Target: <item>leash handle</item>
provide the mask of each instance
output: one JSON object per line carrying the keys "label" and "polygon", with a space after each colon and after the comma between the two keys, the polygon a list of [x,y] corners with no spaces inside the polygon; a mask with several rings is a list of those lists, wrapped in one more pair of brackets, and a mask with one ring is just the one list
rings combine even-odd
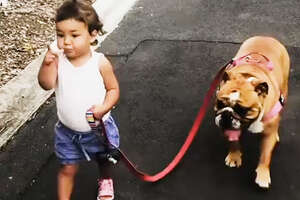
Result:
{"label": "leash handle", "polygon": [[[103,120],[102,119],[100,120],[95,119],[94,115],[92,110],[88,110],[86,113],[86,118],[89,125],[93,131],[98,131],[99,129],[99,125],[101,126],[103,133],[104,136],[106,141],[105,141],[108,146],[114,146],[109,142]],[[112,155],[108,154],[107,155],[107,160],[113,163],[113,164],[117,164],[118,161]]]}
{"label": "leash handle", "polygon": [[88,110],[86,113],[86,118],[88,123],[92,130],[97,130],[98,127],[100,123],[100,121],[95,119],[94,116],[93,112],[92,110]]}

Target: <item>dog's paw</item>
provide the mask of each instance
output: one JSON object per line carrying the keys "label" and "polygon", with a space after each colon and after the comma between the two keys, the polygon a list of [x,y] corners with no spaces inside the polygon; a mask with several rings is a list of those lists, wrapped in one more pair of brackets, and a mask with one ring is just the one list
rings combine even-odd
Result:
{"label": "dog's paw", "polygon": [[226,158],[225,159],[225,164],[230,167],[240,167],[242,164],[242,157],[241,159],[242,153],[240,151],[237,151],[233,152],[229,152]]}
{"label": "dog's paw", "polygon": [[256,178],[255,182],[262,188],[269,188],[269,187],[271,183],[270,171],[268,167],[262,166],[258,166],[256,170],[257,175]]}

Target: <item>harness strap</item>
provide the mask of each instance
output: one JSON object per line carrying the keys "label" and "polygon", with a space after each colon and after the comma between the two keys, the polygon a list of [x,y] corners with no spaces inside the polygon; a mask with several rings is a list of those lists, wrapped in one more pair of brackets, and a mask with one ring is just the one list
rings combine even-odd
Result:
{"label": "harness strap", "polygon": [[264,55],[260,53],[256,52],[252,52],[250,53],[249,53],[239,58],[233,60],[233,66],[237,66],[242,64],[246,64],[250,62],[251,61],[255,60],[256,62],[256,64],[261,64],[261,61],[256,60],[252,58],[251,59],[251,55],[256,54],[262,56],[267,62],[268,63],[264,66],[269,70],[272,71],[274,67],[273,63]]}
{"label": "harness strap", "polygon": [[281,93],[280,98],[278,101],[273,107],[269,113],[268,113],[263,117],[263,121],[267,122],[268,121],[272,119],[272,118],[276,116],[282,111],[284,104],[284,98],[282,94]]}

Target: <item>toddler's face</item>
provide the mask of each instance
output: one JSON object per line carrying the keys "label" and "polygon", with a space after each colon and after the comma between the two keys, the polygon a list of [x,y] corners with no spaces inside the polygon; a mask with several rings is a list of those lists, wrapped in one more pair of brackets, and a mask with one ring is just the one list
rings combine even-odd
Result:
{"label": "toddler's face", "polygon": [[58,48],[63,49],[66,56],[70,59],[71,59],[82,56],[89,53],[90,51],[90,43],[94,41],[95,37],[96,36],[92,36],[88,31],[88,28],[86,24],[80,21],[78,21],[74,19],[68,19],[56,23],[57,38],[58,44]]}

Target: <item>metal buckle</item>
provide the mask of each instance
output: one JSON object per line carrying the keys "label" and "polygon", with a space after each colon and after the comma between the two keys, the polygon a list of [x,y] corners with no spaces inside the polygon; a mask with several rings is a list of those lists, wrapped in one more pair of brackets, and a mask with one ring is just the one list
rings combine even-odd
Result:
{"label": "metal buckle", "polygon": [[282,93],[279,98],[279,102],[280,102],[283,107],[285,103],[285,99]]}

